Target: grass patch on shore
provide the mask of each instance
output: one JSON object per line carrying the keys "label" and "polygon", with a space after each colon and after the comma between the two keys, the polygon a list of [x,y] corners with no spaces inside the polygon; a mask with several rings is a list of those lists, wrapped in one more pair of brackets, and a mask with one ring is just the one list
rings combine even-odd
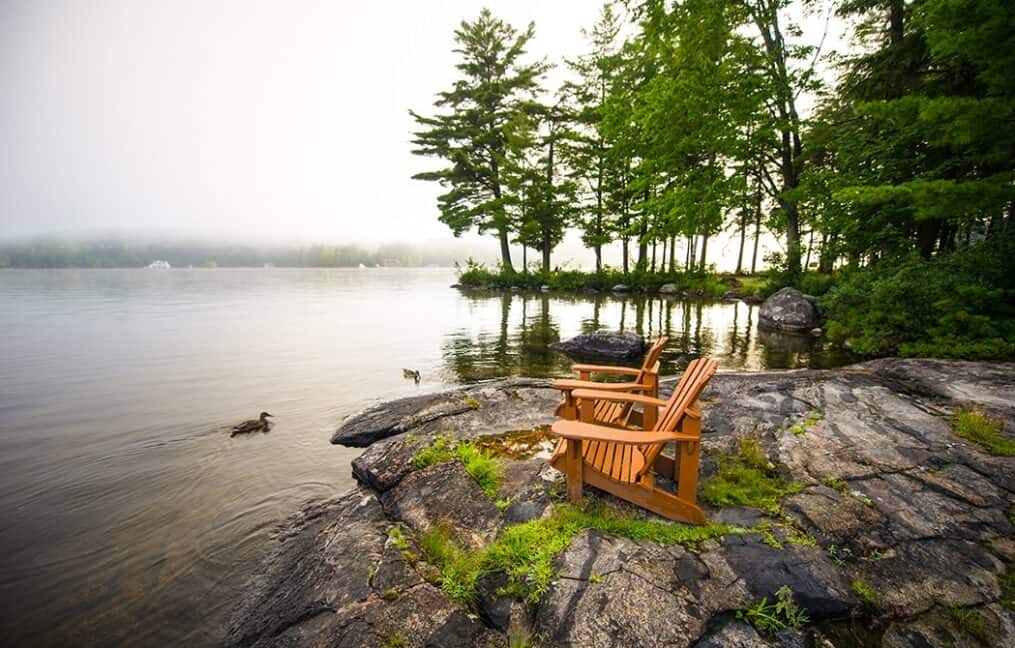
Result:
{"label": "grass patch on shore", "polygon": [[1015,441],[1004,436],[1002,432],[1003,425],[1001,420],[990,416],[977,409],[971,408],[965,408],[957,411],[952,418],[951,425],[956,435],[976,443],[987,450],[991,455],[1000,456],[1015,456]]}
{"label": "grass patch on shore", "polygon": [[718,524],[699,526],[642,520],[610,510],[599,501],[580,506],[560,503],[552,516],[508,527],[493,544],[479,551],[468,551],[455,541],[449,528],[442,526],[434,527],[420,538],[419,544],[428,562],[440,569],[440,587],[450,598],[467,607],[474,603],[477,593],[477,582],[484,573],[503,570],[510,581],[503,593],[530,603],[538,603],[555,576],[552,564],[554,556],[568,547],[575,536],[583,530],[592,529],[627,538],[673,544],[694,545],[711,538],[746,532],[740,528]]}
{"label": "grass patch on shore", "polygon": [[702,488],[702,500],[719,507],[740,505],[752,507],[773,514],[778,513],[783,498],[802,489],[802,484],[785,481],[777,472],[774,465],[768,461],[757,439],[738,439],[738,452],[733,455],[720,455],[717,460],[718,467],[716,475],[704,481]]}
{"label": "grass patch on shore", "polygon": [[431,446],[420,451],[412,458],[413,469],[420,470],[435,464],[457,459],[463,464],[467,472],[477,483],[491,501],[496,501],[500,472],[500,467],[495,457],[489,452],[467,441],[458,441],[449,435],[437,437]]}

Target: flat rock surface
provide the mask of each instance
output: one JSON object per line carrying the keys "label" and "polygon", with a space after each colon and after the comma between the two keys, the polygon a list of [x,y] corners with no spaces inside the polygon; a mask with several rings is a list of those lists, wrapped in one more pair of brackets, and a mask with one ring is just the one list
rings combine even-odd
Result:
{"label": "flat rock surface", "polygon": [[[1015,645],[1015,615],[1002,604],[1001,580],[1015,560],[1015,531],[1008,513],[1015,500],[1015,458],[990,456],[982,447],[953,434],[948,420],[957,407],[976,406],[1001,419],[1007,436],[1015,430],[1015,364],[884,359],[835,370],[717,374],[703,394],[703,479],[714,473],[718,454],[733,452],[740,438],[757,438],[770,461],[800,486],[775,515],[744,507],[705,510],[711,519],[755,530],[687,547],[635,540],[584,530],[554,559],[557,576],[537,606],[531,608],[496,595],[503,578],[490,574],[477,609],[462,609],[427,580],[428,568],[408,558],[421,555],[413,535],[436,524],[446,524],[470,547],[489,543],[505,526],[544,516],[554,508],[550,492],[557,475],[541,459],[503,460],[499,498],[509,504],[495,508],[456,460],[413,471],[412,457],[440,434],[469,439],[550,424],[560,394],[541,381],[503,381],[375,408],[355,425],[386,432],[352,463],[361,486],[345,496],[309,506],[277,531],[274,549],[241,602],[228,636],[228,645],[442,646],[507,645],[506,629],[533,637],[535,646],[886,646]],[[764,597],[771,601],[783,585],[817,626],[761,633],[735,616]],[[410,546],[400,549],[387,536],[391,527],[401,526]],[[859,581],[876,594],[876,604],[862,601],[855,591]],[[983,628],[987,644],[969,635],[969,627]],[[664,395],[676,379],[663,381]],[[455,404],[473,398],[464,409]]]}

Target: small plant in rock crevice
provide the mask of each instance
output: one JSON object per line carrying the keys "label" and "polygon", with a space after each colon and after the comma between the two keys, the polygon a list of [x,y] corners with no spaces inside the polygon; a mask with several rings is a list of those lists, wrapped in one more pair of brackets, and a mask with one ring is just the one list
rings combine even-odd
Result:
{"label": "small plant in rock crevice", "polygon": [[964,438],[977,444],[986,449],[989,454],[997,456],[1015,456],[1015,440],[1006,437],[1002,432],[1003,423],[1000,419],[990,416],[978,409],[968,407],[957,410],[953,416],[951,423],[953,430],[957,436]]}
{"label": "small plant in rock crevice", "polygon": [[793,599],[793,593],[788,586],[783,585],[776,593],[775,601],[769,604],[768,597],[763,597],[759,602],[745,610],[738,611],[735,617],[750,623],[758,630],[769,634],[773,634],[788,628],[799,628],[806,624],[810,621],[805,612],[797,606]]}
{"label": "small plant in rock crevice", "polygon": [[500,468],[496,458],[490,453],[469,442],[456,440],[451,435],[437,436],[432,445],[419,451],[413,458],[412,463],[413,469],[420,470],[435,464],[457,459],[462,463],[468,473],[477,483],[491,501],[496,501],[500,474]]}
{"label": "small plant in rock crevice", "polygon": [[852,581],[851,588],[860,600],[867,606],[871,608],[877,608],[880,604],[880,594],[861,577]]}

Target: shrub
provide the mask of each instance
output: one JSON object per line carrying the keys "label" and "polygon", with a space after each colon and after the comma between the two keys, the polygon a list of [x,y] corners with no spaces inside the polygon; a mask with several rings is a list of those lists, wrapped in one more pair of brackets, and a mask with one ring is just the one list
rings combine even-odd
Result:
{"label": "shrub", "polygon": [[873,356],[890,355],[947,357],[977,359],[1006,358],[1015,355],[1015,310],[1012,304],[1015,269],[1015,247],[1006,241],[991,241],[972,246],[945,256],[927,259],[914,255],[900,260],[884,260],[877,266],[845,275],[821,300],[828,319],[827,332],[834,341],[847,342],[856,353]]}

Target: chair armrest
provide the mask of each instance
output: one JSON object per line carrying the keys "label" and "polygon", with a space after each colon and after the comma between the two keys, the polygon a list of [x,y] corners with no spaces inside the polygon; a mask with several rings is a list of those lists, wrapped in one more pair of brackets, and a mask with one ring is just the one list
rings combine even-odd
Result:
{"label": "chair armrest", "polygon": [[572,366],[572,370],[576,372],[606,373],[635,376],[639,375],[642,369],[627,367],[606,366],[598,365],[576,364]]}
{"label": "chair armrest", "polygon": [[615,443],[627,445],[637,445],[663,443],[674,441],[699,442],[699,437],[672,432],[652,431],[641,431],[615,428],[577,421],[559,420],[552,425],[551,433],[562,438],[581,441],[598,441]]}
{"label": "chair armrest", "polygon": [[616,383],[601,383],[593,381],[585,381],[573,379],[564,379],[551,382],[551,387],[564,391],[583,389],[593,389],[613,392],[648,391],[653,388],[649,386],[641,383],[632,382]]}
{"label": "chair armrest", "polygon": [[579,399],[602,400],[611,402],[630,403],[640,404],[646,406],[664,407],[668,405],[668,401],[648,396],[628,393],[618,393],[597,389],[577,389],[571,392],[572,397]]}

